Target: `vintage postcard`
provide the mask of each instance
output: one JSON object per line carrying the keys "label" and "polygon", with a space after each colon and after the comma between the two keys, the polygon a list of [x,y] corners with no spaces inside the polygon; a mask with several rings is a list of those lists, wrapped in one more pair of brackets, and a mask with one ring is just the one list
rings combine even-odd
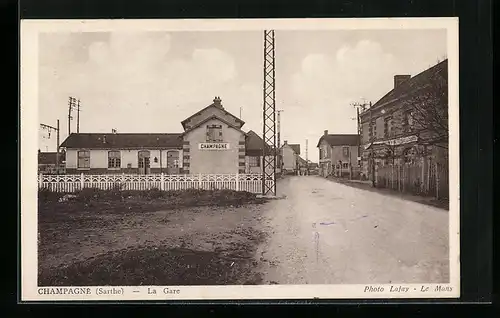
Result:
{"label": "vintage postcard", "polygon": [[21,22],[21,201],[21,301],[144,300],[447,298],[460,297],[459,221],[458,18],[383,19],[171,20],[25,20]]}

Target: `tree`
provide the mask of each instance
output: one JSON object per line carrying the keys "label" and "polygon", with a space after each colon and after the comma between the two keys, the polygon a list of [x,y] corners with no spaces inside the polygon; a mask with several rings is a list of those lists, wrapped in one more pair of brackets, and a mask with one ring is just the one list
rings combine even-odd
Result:
{"label": "tree", "polygon": [[393,166],[395,164],[395,160],[398,156],[396,152],[398,146],[395,144],[388,143],[384,143],[385,148],[383,153],[382,158],[386,160],[390,160],[390,162]]}
{"label": "tree", "polygon": [[407,126],[414,132],[418,134],[420,139],[423,143],[443,148],[448,149],[448,137],[449,133],[448,122],[448,92],[447,69],[437,69],[429,78],[428,83],[418,90],[413,93],[412,95],[405,103]]}

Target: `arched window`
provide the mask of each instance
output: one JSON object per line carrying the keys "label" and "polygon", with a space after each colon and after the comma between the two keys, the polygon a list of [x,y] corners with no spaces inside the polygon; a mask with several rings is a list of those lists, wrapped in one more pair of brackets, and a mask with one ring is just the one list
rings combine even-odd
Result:
{"label": "arched window", "polygon": [[108,168],[113,169],[117,169],[121,167],[121,156],[120,151],[109,151],[108,154]]}

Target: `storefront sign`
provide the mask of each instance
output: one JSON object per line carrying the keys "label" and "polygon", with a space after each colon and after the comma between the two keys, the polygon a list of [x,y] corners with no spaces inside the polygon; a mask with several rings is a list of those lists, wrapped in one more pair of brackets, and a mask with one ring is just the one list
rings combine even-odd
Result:
{"label": "storefront sign", "polygon": [[418,141],[418,137],[415,135],[411,136],[408,136],[390,140],[380,141],[376,141],[372,143],[375,145],[384,144],[392,146],[405,144]]}
{"label": "storefront sign", "polygon": [[200,143],[199,145],[199,149],[202,150],[229,150],[230,148],[230,147],[229,143]]}
{"label": "storefront sign", "polygon": [[390,140],[386,141],[385,143],[389,145],[400,145],[409,143],[416,142],[418,141],[418,137],[415,135],[411,136],[408,136]]}
{"label": "storefront sign", "polygon": [[375,141],[372,143],[365,144],[364,147],[365,151],[367,149],[372,145],[385,145],[394,146],[401,145],[418,141],[418,136],[414,135],[410,136],[407,136],[389,140]]}

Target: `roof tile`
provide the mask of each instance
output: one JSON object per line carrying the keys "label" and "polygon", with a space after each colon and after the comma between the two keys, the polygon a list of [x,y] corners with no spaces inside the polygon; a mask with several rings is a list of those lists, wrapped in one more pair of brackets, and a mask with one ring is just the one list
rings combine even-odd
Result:
{"label": "roof tile", "polygon": [[118,133],[114,134],[96,133],[72,133],[61,145],[61,147],[72,148],[108,149],[141,148],[182,148],[182,133]]}
{"label": "roof tile", "polygon": [[356,134],[330,134],[326,135],[323,135],[320,139],[318,143],[318,147],[322,140],[324,140],[329,144],[332,146],[344,146],[342,145],[357,146],[360,141],[360,136]]}

